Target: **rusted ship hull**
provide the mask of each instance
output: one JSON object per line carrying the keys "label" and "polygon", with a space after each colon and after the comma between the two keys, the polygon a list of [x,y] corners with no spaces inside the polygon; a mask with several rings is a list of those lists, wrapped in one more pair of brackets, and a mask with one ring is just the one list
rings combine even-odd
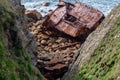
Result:
{"label": "rusted ship hull", "polygon": [[78,37],[78,36],[86,34],[86,33],[96,29],[98,26],[103,20],[105,18],[103,13],[98,10],[91,7],[84,5],[86,4],[78,3],[73,4],[69,3],[63,2],[63,4],[59,5],[59,7],[57,8],[46,22],[48,22],[43,26],[46,26],[48,28],[53,28],[65,33],[73,37]]}

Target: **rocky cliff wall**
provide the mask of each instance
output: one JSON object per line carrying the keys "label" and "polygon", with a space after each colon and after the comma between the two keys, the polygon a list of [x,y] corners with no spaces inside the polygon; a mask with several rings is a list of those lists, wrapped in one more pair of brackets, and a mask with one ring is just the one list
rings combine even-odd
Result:
{"label": "rocky cliff wall", "polygon": [[[43,80],[43,78],[40,73],[38,69],[33,66],[34,63],[35,65],[35,60],[32,59],[33,60],[33,64],[32,65],[31,59],[32,56],[32,58],[36,59],[35,58],[33,54],[36,53],[36,48],[35,39],[33,35],[28,32],[26,25],[26,17],[24,15],[24,7],[20,5],[20,0],[0,0],[0,79],[3,80]],[[30,58],[30,54],[31,56]]]}
{"label": "rocky cliff wall", "polygon": [[23,48],[30,53],[32,60],[32,61],[35,66],[36,62],[36,59],[34,55],[37,51],[36,52],[37,48],[36,40],[34,36],[35,35],[33,35],[29,32],[27,27],[26,16],[24,15],[24,11],[25,9],[23,5],[21,5],[21,0],[8,0],[12,8],[15,9],[15,16],[16,14],[15,21],[15,25],[18,29],[18,34],[21,39]]}

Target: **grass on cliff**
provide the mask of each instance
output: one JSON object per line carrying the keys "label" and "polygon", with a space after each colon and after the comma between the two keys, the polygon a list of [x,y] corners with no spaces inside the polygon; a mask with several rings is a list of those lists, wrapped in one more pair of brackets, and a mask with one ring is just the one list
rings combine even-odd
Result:
{"label": "grass on cliff", "polygon": [[[39,69],[37,69],[32,65],[31,60],[29,54],[22,49],[22,46],[20,42],[19,45],[19,46],[15,48],[6,49],[5,46],[6,43],[5,38],[4,36],[8,28],[10,28],[10,24],[12,20],[14,20],[11,16],[9,12],[12,11],[13,11],[10,7],[7,0],[0,0],[0,80],[43,80],[43,78],[38,70]],[[10,43],[9,41],[8,43]]]}
{"label": "grass on cliff", "polygon": [[91,56],[91,59],[83,64],[82,69],[81,67],[79,73],[75,76],[74,80],[120,80],[120,18],[119,18],[116,23],[115,25],[108,33],[101,42],[98,47]]}

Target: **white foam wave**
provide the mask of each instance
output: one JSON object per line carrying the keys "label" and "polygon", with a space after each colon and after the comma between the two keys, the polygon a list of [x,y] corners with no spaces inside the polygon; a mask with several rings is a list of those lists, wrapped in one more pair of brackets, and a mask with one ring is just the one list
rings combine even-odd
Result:
{"label": "white foam wave", "polygon": [[[24,7],[29,10],[34,10],[35,9],[40,12],[42,12],[40,13],[44,16],[49,10],[54,10],[58,7],[56,5],[58,4],[58,0],[22,0],[22,4],[26,6]],[[101,11],[106,15],[108,15],[108,14],[113,8],[114,7],[119,3],[120,3],[120,0],[66,0],[64,1],[73,2],[81,2],[94,7],[95,8],[96,8]],[[45,7],[47,6],[42,6],[43,1],[44,2],[49,2],[50,4],[50,6],[49,6]]]}

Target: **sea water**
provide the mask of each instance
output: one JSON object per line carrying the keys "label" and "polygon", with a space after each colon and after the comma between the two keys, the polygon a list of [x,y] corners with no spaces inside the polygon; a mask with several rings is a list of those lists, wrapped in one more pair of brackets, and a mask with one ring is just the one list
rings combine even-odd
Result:
{"label": "sea water", "polygon": [[[34,10],[34,9],[41,13],[43,16],[50,10],[55,10],[57,7],[57,3],[58,5],[59,0],[22,0],[21,2],[25,7],[26,9],[30,10]],[[81,2],[88,5],[93,7],[99,10],[105,14],[107,16],[113,8],[119,4],[120,2],[120,0],[64,0],[64,1],[73,3],[76,2]],[[51,4],[49,6],[45,6],[41,5],[44,3],[42,2],[48,2]]]}

